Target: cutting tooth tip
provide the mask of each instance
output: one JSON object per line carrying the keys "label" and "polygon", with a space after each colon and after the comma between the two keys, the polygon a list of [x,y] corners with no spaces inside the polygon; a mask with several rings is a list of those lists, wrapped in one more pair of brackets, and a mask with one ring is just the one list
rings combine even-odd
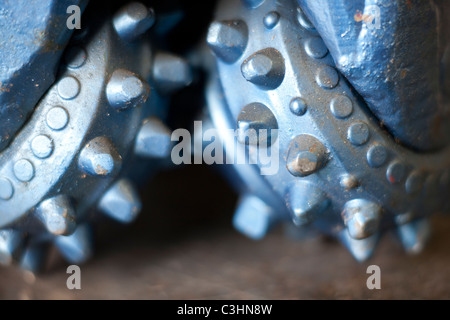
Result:
{"label": "cutting tooth tip", "polygon": [[291,217],[295,225],[300,226],[308,224],[315,220],[317,216],[326,210],[330,203],[329,199],[325,193],[316,187],[306,182],[297,182],[296,184],[290,187],[287,197],[287,205],[290,210]]}
{"label": "cutting tooth tip", "polygon": [[137,2],[133,2],[123,7],[114,15],[113,20],[113,25],[120,38],[127,42],[131,42],[135,40],[143,34],[152,27],[155,22],[155,14],[152,8],[147,8],[144,4]]}
{"label": "cutting tooth tip", "polygon": [[154,59],[153,74],[153,78],[157,85],[160,92],[169,93],[183,88],[191,84],[193,77],[192,71],[190,66],[186,60],[176,55],[164,52],[158,52]]}
{"label": "cutting tooth tip", "polygon": [[327,148],[316,137],[306,134],[301,134],[292,139],[288,146],[287,167],[288,171],[293,175],[299,177],[303,177],[311,175],[317,172],[325,166],[329,159],[329,154]]}
{"label": "cutting tooth tip", "polygon": [[345,204],[342,216],[350,237],[357,239],[362,239],[367,238],[378,232],[381,218],[381,208],[376,204],[370,201],[363,199],[355,199],[349,201]]}
{"label": "cutting tooth tip", "polygon": [[172,143],[171,138],[171,131],[164,125],[160,119],[152,117],[145,120],[142,126],[137,135],[135,146],[135,150],[136,154],[143,157],[152,158],[165,158],[170,155]]}
{"label": "cutting tooth tip", "polygon": [[283,81],[285,73],[285,69],[284,60],[280,52],[273,48],[268,48],[257,52],[252,55],[243,62],[241,66],[241,73],[246,80],[264,89],[272,90],[278,87]]}
{"label": "cutting tooth tip", "polygon": [[36,210],[36,214],[38,218],[44,225],[48,232],[55,235],[69,235],[74,232],[76,225],[76,215],[70,199],[65,195],[59,195],[43,201],[37,206]]}
{"label": "cutting tooth tip", "polygon": [[362,262],[366,261],[371,258],[377,246],[379,239],[379,235],[378,233],[364,239],[355,239],[350,236],[346,229],[343,229],[339,234],[339,240],[345,245],[352,255],[357,261]]}
{"label": "cutting tooth tip", "polygon": [[78,226],[73,234],[69,236],[57,236],[54,241],[55,244],[64,258],[71,263],[77,264],[82,263],[89,259],[93,253],[93,237],[91,228],[87,224]]}
{"label": "cutting tooth tip", "polygon": [[407,253],[412,254],[417,254],[421,252],[424,248],[426,244],[430,237],[431,231],[431,227],[428,219],[422,218],[403,224],[399,225],[397,228],[397,233],[404,248]]}
{"label": "cutting tooth tip", "polygon": [[86,173],[95,176],[105,176],[109,175],[114,171],[120,169],[122,160],[111,140],[105,137],[97,137],[87,143],[80,153],[78,161],[79,168]]}
{"label": "cutting tooth tip", "polygon": [[256,240],[262,239],[273,226],[276,222],[275,215],[272,208],[269,206],[262,200],[258,197],[253,195],[244,195],[240,201],[233,217],[233,225],[237,230],[250,238]]}
{"label": "cutting tooth tip", "polygon": [[142,207],[138,192],[128,179],[121,179],[114,184],[103,196],[99,203],[99,209],[110,217],[122,223],[130,223],[135,220]]}
{"label": "cutting tooth tip", "polygon": [[261,103],[255,102],[247,105],[242,108],[239,114],[237,121],[238,134],[237,138],[240,143],[254,146],[267,147],[271,145],[277,139],[278,133],[278,123],[276,118],[272,111],[268,107]]}
{"label": "cutting tooth tip", "polygon": [[113,73],[106,87],[106,94],[109,104],[114,108],[118,110],[124,110],[136,107],[146,102],[149,96],[151,90],[147,82],[146,82],[133,72],[123,69],[116,69]]}
{"label": "cutting tooth tip", "polygon": [[215,21],[210,25],[207,36],[207,43],[216,56],[227,63],[232,63],[237,61],[242,55],[247,45],[248,39],[248,28],[245,22],[241,20],[230,20],[228,21]]}

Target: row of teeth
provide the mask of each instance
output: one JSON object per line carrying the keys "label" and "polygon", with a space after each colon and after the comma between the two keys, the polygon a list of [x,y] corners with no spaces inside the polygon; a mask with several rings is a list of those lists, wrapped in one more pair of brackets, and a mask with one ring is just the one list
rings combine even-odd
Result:
{"label": "row of teeth", "polygon": [[[79,76],[89,73],[99,54],[81,46],[74,46],[68,50],[64,75],[52,88],[37,108],[44,110],[39,114],[42,125],[36,126],[33,135],[17,139],[9,149],[20,148],[20,157],[10,157],[0,166],[0,209],[4,225],[8,224],[12,227],[0,231],[0,262],[8,264],[14,259],[20,260],[23,267],[34,270],[42,263],[47,241],[29,237],[12,222],[25,215],[28,220],[37,220],[45,229],[51,240],[69,261],[77,263],[86,260],[92,252],[90,226],[79,215],[78,199],[55,191],[51,188],[62,175],[73,176],[77,184],[87,178],[86,191],[98,189],[103,192],[96,197],[98,208],[107,215],[123,223],[133,222],[142,206],[131,180],[120,176],[120,172],[130,153],[146,158],[165,158],[170,152],[170,132],[159,118],[141,116],[140,108],[148,103],[154,88],[139,75],[125,68],[119,68],[98,79]],[[356,149],[366,148],[358,162],[376,170],[383,170],[388,183],[396,187],[403,182],[405,194],[420,195],[425,184],[427,189],[449,190],[449,164],[437,165],[427,179],[422,171],[413,170],[407,175],[408,164],[394,158],[388,163],[390,153],[398,156],[399,151],[372,139],[377,134],[367,119],[355,119],[362,114],[357,101],[345,91],[346,83],[331,65],[328,51],[312,25],[299,9],[294,8],[298,26],[307,37],[299,38],[306,56],[321,64],[314,73],[314,84],[322,90],[336,93],[328,103],[328,110],[334,121],[353,121],[345,128],[341,141]],[[286,8],[265,10],[268,0],[243,0],[244,10],[253,11],[261,26],[249,28],[243,19],[218,20],[209,27],[207,43],[223,65],[235,66],[243,79],[254,86],[259,93],[271,94],[284,85],[292,64],[276,47],[276,41],[268,41],[271,31],[291,20],[286,16],[291,4],[286,1]],[[303,225],[327,218],[326,211],[335,210],[336,199],[331,200],[329,190],[323,190],[318,173],[327,169],[337,156],[329,153],[334,149],[323,139],[325,133],[300,133],[291,139],[286,148],[286,172],[297,180],[286,189],[274,187],[286,203],[295,224]],[[119,148],[107,134],[87,138],[89,128],[78,138],[82,144],[67,161],[73,163],[68,172],[42,170],[46,162],[54,166],[61,145],[58,141],[74,130],[77,113],[71,111],[90,100],[83,98],[94,88],[99,88],[95,95],[109,107],[100,104],[94,108],[108,117],[112,114],[118,114],[131,120],[136,116],[141,126],[133,134],[133,145]],[[376,200],[356,197],[344,201],[337,226],[332,232],[340,238],[358,260],[367,259],[372,253],[378,240],[381,220],[386,211]],[[277,210],[255,195],[245,193],[236,212],[234,223],[239,230],[254,238],[260,238],[279,220]],[[155,22],[154,12],[141,4],[133,3],[121,9],[112,19],[111,26],[123,45],[137,41]],[[152,78],[160,92],[169,92],[189,84],[192,78],[189,68],[183,59],[166,53],[156,53],[153,59]],[[238,128],[251,128],[283,129],[272,106],[256,101],[243,105],[235,116]],[[409,212],[395,215],[400,239],[408,251],[420,251],[428,233],[428,222]],[[292,117],[317,116],[313,121],[325,121],[328,117],[322,113],[318,117],[310,98],[295,94],[282,112],[289,112]],[[357,196],[366,186],[359,176],[343,170],[329,185]],[[43,194],[28,199],[46,199],[29,207],[19,203],[31,192],[35,192],[34,181],[49,183]],[[251,54],[245,55],[250,37],[258,32],[263,27],[265,31],[263,47]],[[223,66],[219,75],[227,74]],[[12,217],[7,218],[9,212],[15,212]],[[59,101],[47,105],[48,100]]]}
{"label": "row of teeth", "polygon": [[[444,195],[450,185],[448,156],[449,149],[436,156],[417,156],[395,144],[362,109],[361,103],[355,98],[346,82],[337,71],[324,43],[301,9],[293,5],[293,1],[243,0],[241,7],[237,1],[224,3],[218,14],[221,18],[210,25],[206,41],[218,60],[218,72],[225,98],[239,130],[279,129],[280,150],[286,150],[279,163],[286,163],[286,171],[265,178],[284,201],[294,223],[301,226],[330,219],[325,229],[341,239],[359,261],[369,258],[375,247],[384,218],[394,220],[402,243],[408,251],[420,251],[428,233],[426,217],[436,208],[428,203],[438,203],[441,210],[448,202]],[[261,238],[278,219],[273,217],[284,208],[272,208],[256,197],[246,193],[238,208],[234,220],[236,227],[250,237]],[[241,15],[237,20],[229,10],[220,11],[226,7]],[[411,210],[412,201],[418,209],[427,208],[419,213]],[[258,148],[257,143],[247,142],[249,150]],[[310,121],[308,126],[295,125],[305,121]],[[297,67],[302,60],[306,68]],[[244,98],[237,91],[246,93]],[[308,95],[301,92],[310,90]]]}
{"label": "row of teeth", "polygon": [[[130,223],[136,218],[141,208],[139,196],[132,182],[120,173],[131,157],[156,159],[168,157],[171,148],[170,131],[154,114],[156,109],[164,107],[156,97],[159,92],[168,93],[188,85],[192,79],[191,70],[185,60],[169,53],[161,52],[152,53],[136,48],[144,35],[155,22],[154,11],[139,3],[131,3],[118,11],[107,25],[101,28],[92,39],[85,43],[74,34],[75,44],[66,50],[64,60],[66,68],[59,79],[40,102],[26,132],[20,134],[4,153],[14,150],[15,156],[2,158],[0,165],[0,206],[2,225],[12,226],[0,231],[0,263],[9,264],[14,260],[19,260],[23,268],[37,270],[44,261],[49,242],[54,243],[67,260],[79,264],[92,254],[92,236],[86,213],[91,204],[84,199],[90,197],[90,192],[98,193],[93,196],[99,210],[108,216],[122,223]],[[107,42],[114,41],[125,50],[140,50],[152,68],[148,75],[141,75],[122,67],[109,71],[107,63],[119,60],[127,63],[141,57],[120,57],[121,51]],[[125,128],[106,128],[105,122],[114,117],[122,117]],[[26,234],[23,227],[37,222],[39,231]],[[124,134],[119,141],[114,142],[114,134],[109,134],[109,130],[119,130]],[[81,126],[77,122],[89,112],[93,115]],[[59,182],[63,176],[71,181]],[[125,146],[127,137],[133,143]]]}

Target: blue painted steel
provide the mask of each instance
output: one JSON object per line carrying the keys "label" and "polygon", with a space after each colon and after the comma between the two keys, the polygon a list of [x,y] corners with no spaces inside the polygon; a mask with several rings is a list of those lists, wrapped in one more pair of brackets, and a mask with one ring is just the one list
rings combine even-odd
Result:
{"label": "blue painted steel", "polygon": [[363,98],[372,112],[397,140],[417,150],[434,150],[446,146],[450,141],[450,23],[450,1],[394,0],[338,0],[334,1],[322,0],[298,0],[305,16],[300,19],[310,20],[326,44],[338,69],[346,78]]}
{"label": "blue painted steel", "polygon": [[[156,50],[147,32],[155,22],[155,12],[140,3],[132,2],[111,16],[104,8],[89,7],[83,17],[82,29],[75,32],[65,51],[55,81],[42,96],[34,91],[32,110],[29,118],[7,147],[0,152],[0,262],[9,263],[13,260],[19,260],[23,267],[35,270],[43,263],[48,243],[53,243],[71,263],[82,263],[92,254],[92,237],[89,224],[96,209],[111,218],[123,223],[129,223],[135,220],[142,206],[131,177],[149,175],[159,161],[165,161],[170,154],[170,130],[162,123],[167,114],[167,94],[190,83],[192,75],[184,59]],[[24,77],[36,78],[40,87],[43,77],[48,87],[54,79],[46,74],[52,74],[58,61],[56,53],[42,56],[45,72],[39,69],[23,73]],[[20,27],[27,28],[26,19],[32,20],[32,7],[23,6],[24,24]],[[48,39],[64,37],[50,27]],[[32,55],[39,56],[42,42]],[[28,42],[21,38],[17,48]],[[18,93],[11,93],[10,99],[18,98]],[[57,49],[63,51],[63,41]]]}
{"label": "blue painted steel", "polygon": [[[398,100],[410,101],[411,97],[428,96],[429,102],[439,98],[433,83],[428,87],[420,82],[412,82],[407,72],[406,77],[414,90],[407,91],[404,83],[396,90],[378,81],[376,77],[356,68],[353,75],[358,74],[362,91],[360,95],[337,68],[332,54],[334,49],[339,53],[341,40],[329,48],[327,39],[333,42],[338,35],[330,24],[329,37],[323,40],[318,31],[295,1],[289,0],[242,1],[238,0],[219,1],[215,19],[208,32],[207,42],[217,63],[205,66],[210,70],[210,79],[206,91],[209,115],[213,126],[218,128],[225,145],[231,145],[239,139],[225,134],[226,129],[248,130],[253,129],[278,129],[277,135],[271,135],[271,143],[279,146],[278,162],[279,170],[270,175],[261,175],[262,164],[224,166],[225,172],[234,171],[236,186],[242,196],[233,221],[238,229],[252,238],[259,239],[277,222],[291,220],[299,227],[310,227],[339,238],[359,261],[371,257],[380,235],[395,227],[407,251],[416,252],[423,248],[428,232],[427,218],[431,213],[449,210],[450,145],[446,145],[438,151],[419,153],[398,143],[384,128],[366,105],[365,94],[384,99],[383,108],[396,125],[395,129],[417,142],[416,147],[420,146],[421,139],[410,127],[415,120],[422,136],[432,145],[430,124],[427,117],[415,118],[418,105],[408,105],[410,112],[401,109],[407,106],[398,104]],[[380,65],[363,60],[381,48],[377,46],[350,47],[350,40],[343,49],[349,51],[353,48],[360,62],[378,70],[388,67],[384,59],[377,60]],[[321,8],[322,20],[343,21],[340,25],[351,26],[352,16],[336,14],[331,3]],[[427,62],[415,61],[410,71],[415,74],[427,70],[422,76],[438,80],[439,68],[428,69]],[[239,153],[256,156],[262,147],[253,142],[240,144]],[[421,52],[415,39],[407,47],[411,53]],[[392,67],[392,73],[402,72],[400,59]],[[438,109],[433,105],[428,111],[434,117]],[[435,47],[424,49],[427,54],[436,53]],[[412,64],[411,57],[404,57],[406,65]],[[394,105],[403,111],[391,113]],[[404,39],[394,42],[393,46],[401,44]],[[304,1],[319,10],[312,2]],[[416,38],[421,39],[424,35],[419,33]],[[426,87],[428,92],[418,92]]]}

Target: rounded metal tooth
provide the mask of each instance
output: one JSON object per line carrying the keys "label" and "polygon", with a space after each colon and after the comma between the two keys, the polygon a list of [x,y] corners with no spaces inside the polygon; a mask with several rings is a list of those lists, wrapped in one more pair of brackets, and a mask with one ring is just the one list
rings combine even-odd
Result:
{"label": "rounded metal tooth", "polygon": [[4,230],[0,230],[0,265],[10,265],[13,261],[19,254],[20,250],[21,250],[24,238],[22,233],[11,229]]}
{"label": "rounded metal tooth", "polygon": [[318,215],[325,211],[330,204],[330,200],[324,192],[309,183],[302,181],[301,181],[290,187],[287,196],[287,205],[290,211],[292,219],[295,225],[300,226],[307,225],[316,219]]}
{"label": "rounded metal tooth", "polygon": [[291,100],[289,105],[290,111],[294,114],[298,116],[301,116],[305,114],[308,108],[308,105],[304,98],[298,97],[296,97]]}
{"label": "rounded metal tooth", "polygon": [[187,86],[192,82],[193,78],[191,67],[186,60],[178,56],[168,53],[160,52],[156,54],[154,59],[153,74],[153,78],[157,85],[160,92],[165,93],[169,93],[183,88]]}
{"label": "rounded metal tooth", "polygon": [[406,167],[402,162],[394,160],[388,167],[386,171],[386,177],[388,181],[392,184],[396,184],[401,182],[404,178],[406,174]]}
{"label": "rounded metal tooth", "polygon": [[114,184],[102,197],[98,205],[99,209],[110,217],[122,223],[130,223],[135,220],[142,207],[141,201],[138,193],[129,180],[125,179],[121,179]]}
{"label": "rounded metal tooth", "polygon": [[48,255],[50,247],[50,244],[47,242],[41,241],[43,242],[28,244],[23,253],[20,260],[20,266],[22,269],[30,271],[34,273],[41,271],[44,267],[47,260]]}
{"label": "rounded metal tooth", "polygon": [[81,47],[77,46],[71,46],[66,49],[63,59],[65,65],[69,68],[72,69],[77,69],[83,66],[86,62],[87,58],[87,54],[85,49]]}
{"label": "rounded metal tooth", "polygon": [[244,61],[241,66],[241,71],[244,78],[248,81],[264,89],[271,90],[277,88],[283,81],[285,73],[285,66],[284,59],[279,51],[273,48],[266,48],[255,53]]}
{"label": "rounded metal tooth", "polygon": [[369,237],[378,232],[382,212],[381,208],[376,204],[370,201],[363,199],[354,199],[346,202],[342,215],[350,237],[359,240]]}
{"label": "rounded metal tooth", "polygon": [[73,76],[66,76],[57,82],[57,90],[60,97],[61,98],[65,100],[72,100],[78,96],[80,94],[81,90],[81,84],[79,79]]}
{"label": "rounded metal tooth", "polygon": [[23,182],[28,182],[32,180],[35,176],[35,168],[32,162],[26,159],[20,159],[14,163],[13,170],[15,177],[19,180]]}
{"label": "rounded metal tooth", "polygon": [[359,121],[354,123],[349,126],[347,133],[347,138],[352,144],[356,146],[360,146],[365,144],[369,141],[370,135],[370,131],[369,127],[366,123],[362,122]]}
{"label": "rounded metal tooth", "polygon": [[106,94],[109,104],[114,108],[118,110],[123,110],[136,107],[146,102],[150,94],[150,88],[148,84],[137,75],[130,71],[123,69],[116,69],[113,73],[106,87]]}
{"label": "rounded metal tooth", "polygon": [[329,90],[333,89],[338,85],[340,80],[339,73],[333,67],[326,65],[322,65],[324,66],[319,67],[317,71],[315,79],[317,84],[321,87]]}
{"label": "rounded metal tooth", "polygon": [[360,262],[363,262],[371,258],[377,246],[380,237],[378,233],[375,234],[367,238],[363,239],[355,239],[351,237],[348,232],[344,228],[338,235],[339,240],[343,243],[350,252],[355,259]]}
{"label": "rounded metal tooth", "polygon": [[386,148],[382,145],[375,143],[368,150],[366,156],[367,161],[370,167],[374,168],[378,168],[384,165],[386,162],[388,158],[388,152]]}
{"label": "rounded metal tooth", "polygon": [[272,208],[257,196],[245,194],[241,199],[233,217],[233,226],[240,232],[250,238],[256,240],[262,239],[275,224],[276,222],[276,215]]}
{"label": "rounded metal tooth", "polygon": [[324,57],[328,54],[328,49],[323,41],[320,37],[311,37],[306,40],[304,44],[304,48],[306,53],[312,58],[316,59],[320,59]]}
{"label": "rounded metal tooth", "polygon": [[275,116],[270,109],[263,104],[259,103],[252,103],[245,106],[241,111],[238,117],[237,123],[238,133],[238,142],[245,144],[267,146],[271,145],[277,138],[277,134],[278,124]]}
{"label": "rounded metal tooth", "polygon": [[291,174],[295,176],[304,177],[312,174],[324,167],[328,160],[329,156],[328,150],[326,148],[318,139],[313,136],[304,134],[295,137],[289,144],[287,160],[287,168]]}
{"label": "rounded metal tooth", "polygon": [[279,13],[275,11],[271,11],[264,16],[263,21],[264,24],[267,29],[273,29],[278,23],[280,19],[280,15]]}
{"label": "rounded metal tooth", "polygon": [[171,152],[172,141],[171,140],[171,133],[170,129],[165,126],[159,118],[152,117],[145,120],[142,126],[137,135],[135,146],[135,153],[140,156],[148,158],[165,158],[169,156]]}
{"label": "rounded metal tooth", "polygon": [[113,19],[113,24],[116,31],[122,40],[129,42],[134,41],[152,27],[155,21],[155,14],[152,8],[147,8],[143,3],[133,2],[121,8],[114,16]]}
{"label": "rounded metal tooth", "polygon": [[226,21],[217,21],[212,23],[209,28],[207,36],[207,43],[216,56],[227,63],[232,63],[237,61],[242,55],[248,43],[248,28],[245,22],[238,20],[228,20]]}
{"label": "rounded metal tooth", "polygon": [[76,264],[82,263],[88,260],[92,256],[93,252],[93,236],[92,231],[89,225],[85,224],[79,226],[72,235],[68,236],[59,236],[55,238],[54,242],[56,246],[59,250],[62,255],[68,262]]}
{"label": "rounded metal tooth", "polygon": [[428,219],[424,218],[406,223],[398,226],[397,233],[404,248],[407,253],[412,254],[417,254],[421,252],[424,248],[430,236],[431,232],[431,228]]}
{"label": "rounded metal tooth", "polygon": [[120,169],[122,160],[121,156],[118,153],[111,140],[105,137],[97,137],[88,142],[81,152],[78,161],[79,168],[86,173],[95,176],[106,176]]}
{"label": "rounded metal tooth", "polygon": [[42,201],[37,207],[35,212],[37,217],[43,224],[49,233],[56,235],[69,235],[73,233],[76,227],[76,215],[70,199],[65,195],[59,195],[52,198]]}
{"label": "rounded metal tooth", "polygon": [[13,196],[15,191],[12,182],[8,179],[4,177],[0,177],[0,200],[10,200]]}

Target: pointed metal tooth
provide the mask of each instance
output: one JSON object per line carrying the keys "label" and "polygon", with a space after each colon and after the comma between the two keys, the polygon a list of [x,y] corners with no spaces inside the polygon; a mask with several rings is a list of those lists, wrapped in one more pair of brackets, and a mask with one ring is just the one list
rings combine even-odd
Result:
{"label": "pointed metal tooth", "polygon": [[27,244],[27,246],[20,260],[20,265],[22,269],[30,271],[34,273],[41,271],[44,267],[47,260],[48,255],[50,247],[50,242],[44,241],[43,242]]}
{"label": "pointed metal tooth", "polygon": [[370,201],[363,199],[355,199],[347,202],[342,213],[343,218],[349,234],[354,239],[363,239],[377,233],[380,223],[382,210],[378,205]]}
{"label": "pointed metal tooth", "polygon": [[[267,146],[271,145],[277,138],[278,123],[272,111],[262,103],[252,103],[245,106],[241,111],[238,117],[237,123],[238,131],[238,142],[245,144]],[[265,132],[260,131],[265,129]]]}
{"label": "pointed metal tooth", "polygon": [[431,234],[431,230],[429,222],[425,217],[421,219],[415,220],[398,226],[397,233],[404,248],[407,253],[412,254],[417,254],[421,252],[424,248]]}
{"label": "pointed metal tooth", "polygon": [[255,53],[244,61],[241,66],[241,71],[244,78],[248,81],[262,88],[271,90],[277,88],[283,81],[285,73],[285,66],[284,59],[279,51],[273,48],[266,48]]}
{"label": "pointed metal tooth", "polygon": [[135,220],[140,211],[142,206],[138,193],[128,179],[121,179],[114,184],[103,196],[99,203],[99,209],[112,218],[122,223],[130,223]]}
{"label": "pointed metal tooth", "polygon": [[169,156],[171,152],[172,141],[171,140],[171,133],[170,129],[165,126],[160,119],[153,117],[146,119],[143,124],[137,136],[135,146],[135,150],[136,154],[143,157],[152,158],[165,158]]}
{"label": "pointed metal tooth", "polygon": [[287,195],[287,205],[290,210],[291,217],[295,225],[301,226],[310,223],[320,214],[326,210],[330,202],[326,194],[322,191],[309,183],[302,181],[298,181],[295,185],[291,186]]}
{"label": "pointed metal tooth", "polygon": [[95,176],[106,176],[110,174],[114,171],[120,169],[122,160],[111,140],[105,137],[97,137],[88,142],[81,152],[78,161],[79,168],[86,173]]}
{"label": "pointed metal tooth", "polygon": [[159,92],[169,93],[183,88],[191,83],[193,79],[192,71],[187,61],[183,58],[169,53],[161,52],[156,54],[154,59],[153,74],[153,78],[157,84]]}
{"label": "pointed metal tooth", "polygon": [[395,223],[398,225],[404,225],[414,220],[416,216],[416,213],[413,211],[408,211],[408,212],[401,214],[396,215],[395,218]]}
{"label": "pointed metal tooth", "polygon": [[92,231],[90,226],[86,224],[78,226],[75,231],[72,235],[68,236],[59,236],[55,238],[54,242],[56,246],[59,250],[62,255],[68,262],[76,264],[83,263],[91,257],[93,253],[93,236]]}
{"label": "pointed metal tooth", "polygon": [[106,87],[106,94],[109,104],[114,108],[118,110],[123,110],[136,107],[146,102],[150,94],[150,88],[148,84],[137,75],[130,71],[123,69],[116,69],[113,73]]}
{"label": "pointed metal tooth", "polygon": [[345,228],[338,235],[339,240],[344,244],[356,260],[360,262],[363,262],[369,259],[373,254],[377,246],[380,237],[378,233],[375,234],[367,238],[358,240],[359,239],[353,239],[349,234]]}
{"label": "pointed metal tooth", "polygon": [[150,28],[152,27],[155,21],[155,14],[152,8],[147,8],[143,3],[133,2],[123,7],[114,15],[113,20],[113,24],[116,31],[121,38],[125,41],[129,42],[133,41],[146,32]]}
{"label": "pointed metal tooth", "polygon": [[22,233],[11,229],[4,230],[0,230],[0,265],[10,265],[13,261],[18,256],[23,243],[24,238]]}
{"label": "pointed metal tooth", "polygon": [[73,233],[76,227],[76,216],[75,211],[70,200],[67,196],[63,195],[59,195],[43,201],[37,206],[36,211],[36,216],[43,224],[50,233],[56,235],[69,235]]}
{"label": "pointed metal tooth", "polygon": [[250,238],[257,240],[262,239],[273,226],[277,222],[276,215],[272,208],[266,204],[263,200],[256,196],[247,194],[242,197],[236,210],[233,219],[233,226],[240,232]]}
{"label": "pointed metal tooth", "polygon": [[226,21],[217,21],[212,23],[209,28],[207,36],[207,43],[216,56],[227,63],[232,63],[237,61],[242,55],[248,43],[248,28],[245,22],[241,20],[228,20]]}
{"label": "pointed metal tooth", "polygon": [[329,156],[328,150],[326,148],[318,139],[310,135],[303,134],[295,137],[289,144],[287,160],[287,168],[292,175],[297,176],[304,177],[312,174],[324,167],[328,160]]}

